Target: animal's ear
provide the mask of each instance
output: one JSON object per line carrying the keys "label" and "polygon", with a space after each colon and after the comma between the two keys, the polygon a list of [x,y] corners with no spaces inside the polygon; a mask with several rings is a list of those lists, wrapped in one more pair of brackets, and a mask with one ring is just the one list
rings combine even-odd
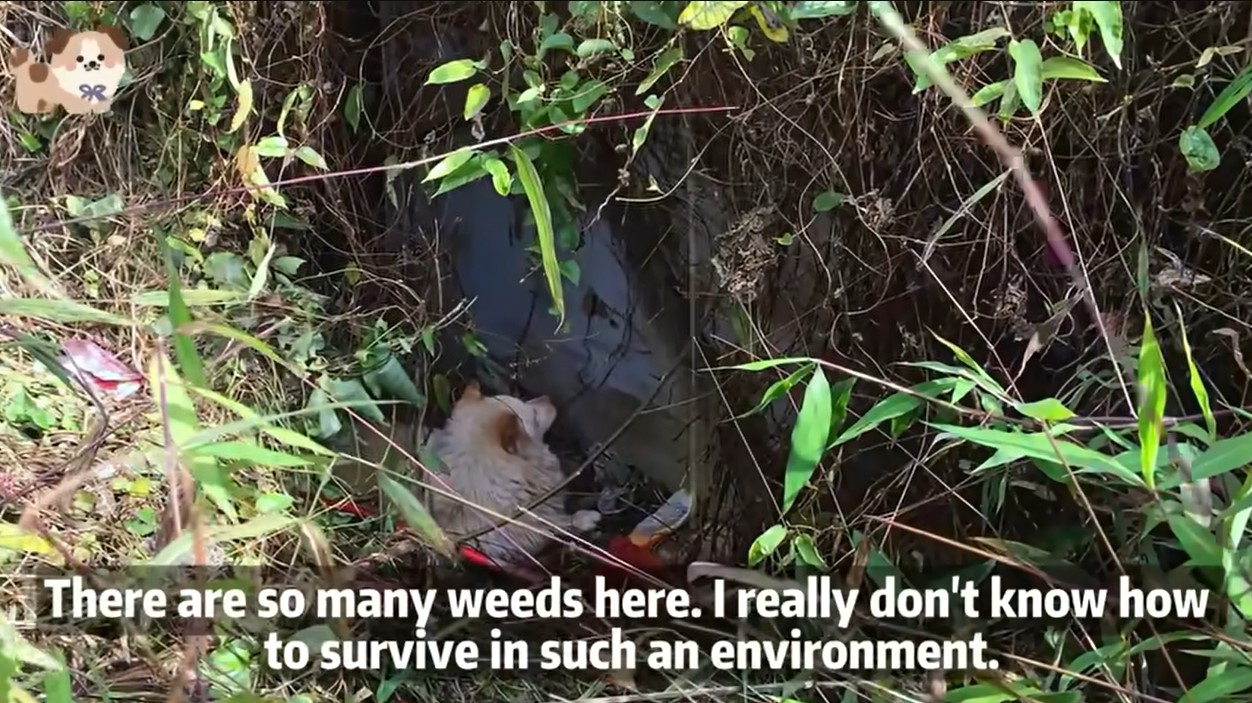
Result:
{"label": "animal's ear", "polygon": [[58,28],[44,44],[45,51],[50,57],[62,53],[68,45],[71,39],[75,36],[76,33],[64,28]]}
{"label": "animal's ear", "polygon": [[519,446],[524,437],[524,431],[518,416],[511,412],[503,412],[498,414],[493,418],[491,428],[492,435],[498,445],[507,452],[511,454],[519,454]]}
{"label": "animal's ear", "polygon": [[123,51],[128,50],[129,46],[128,38],[123,30],[114,25],[102,24],[96,27],[96,31],[109,37],[118,48]]}
{"label": "animal's ear", "polygon": [[480,387],[477,381],[470,381],[464,389],[458,401],[459,402],[474,402],[481,400],[482,396]]}
{"label": "animal's ear", "polygon": [[541,435],[547,433],[556,418],[557,412],[555,407],[548,396],[544,395],[527,401],[527,405],[535,412],[535,416],[538,422],[538,429]]}

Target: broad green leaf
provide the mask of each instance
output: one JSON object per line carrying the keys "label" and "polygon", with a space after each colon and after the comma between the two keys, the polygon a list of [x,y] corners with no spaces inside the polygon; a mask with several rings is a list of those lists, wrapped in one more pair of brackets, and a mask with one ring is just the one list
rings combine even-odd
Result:
{"label": "broad green leaf", "polygon": [[349,90],[345,98],[343,105],[343,114],[345,119],[349,125],[352,132],[355,133],[359,131],[361,115],[363,110],[363,90],[362,85],[358,83],[352,86]]}
{"label": "broad green leaf", "polygon": [[678,62],[683,58],[683,48],[676,45],[664,50],[657,56],[653,68],[646,78],[640,83],[635,92],[636,96],[644,94]]}
{"label": "broad green leaf", "polygon": [[999,81],[987,85],[975,92],[971,99],[972,104],[976,107],[981,107],[998,99],[1004,94],[1008,81]]}
{"label": "broad green leaf", "polygon": [[1215,170],[1220,163],[1220,154],[1214,142],[1205,129],[1194,125],[1186,128],[1179,137],[1179,148],[1191,170],[1201,172]]}
{"label": "broad green leaf", "polygon": [[858,3],[854,0],[800,0],[791,7],[790,15],[793,20],[812,19],[819,19],[834,16],[845,16],[854,13]]}
{"label": "broad green leaf", "polygon": [[1060,401],[1054,398],[1048,398],[1037,401],[1019,404],[1014,406],[1020,413],[1033,419],[1048,422],[1060,422],[1075,417],[1075,413],[1070,410]]}
{"label": "broad green leaf", "polygon": [[445,157],[431,169],[431,170],[422,180],[423,183],[442,178],[450,174],[466,164],[474,154],[474,149],[471,147],[462,147]]}
{"label": "broad green leaf", "polygon": [[489,100],[491,95],[490,88],[484,84],[480,83],[472,86],[467,91],[463,113],[464,119],[468,121],[472,119],[478,115]]}
{"label": "broad green leaf", "polygon": [[379,487],[387,498],[396,506],[408,527],[416,532],[430,546],[445,557],[453,558],[456,554],[455,545],[435,521],[421,501],[407,488],[385,474],[379,474],[378,479]]}
{"label": "broad green leaf", "polygon": [[1073,3],[1073,9],[1077,14],[1085,10],[1094,18],[1107,53],[1119,69],[1121,68],[1120,57],[1123,46],[1123,20],[1120,0],[1081,0]]}
{"label": "broad green leaf", "polygon": [[676,30],[678,26],[675,19],[666,7],[668,3],[661,2],[654,0],[633,0],[626,4],[637,18],[649,24],[668,30]]}
{"label": "broad green leaf", "polygon": [[432,70],[425,81],[425,85],[453,83],[468,79],[476,74],[478,69],[475,61],[468,59],[460,59],[445,63]]}
{"label": "broad green leaf", "polygon": [[1192,464],[1192,479],[1197,481],[1222,475],[1243,467],[1252,462],[1252,433],[1247,433],[1219,440],[1198,456]]}
{"label": "broad green leaf", "polygon": [[1148,488],[1154,488],[1156,463],[1159,451],[1166,398],[1166,383],[1164,363],[1149,317],[1145,317],[1143,339],[1138,360],[1137,379],[1142,399],[1139,409],[1138,427],[1139,431],[1141,473]]}
{"label": "broad green leaf", "polygon": [[918,398],[906,393],[900,392],[887,397],[874,406],[826,447],[830,449],[847,442],[876,427],[882,423],[906,415],[919,407],[921,402]]}
{"label": "broad green leaf", "polygon": [[1078,473],[1096,473],[1115,476],[1132,485],[1143,486],[1143,481],[1137,474],[1107,455],[1062,438],[1053,438],[1051,442],[1042,432],[1026,433],[985,428],[964,427],[939,424],[931,424],[935,429],[995,450],[1016,451],[1025,457],[1054,462],[1062,460]]}
{"label": "broad green leaf", "polygon": [[288,142],[284,136],[272,135],[260,139],[253,147],[253,151],[256,155],[269,158],[280,158],[287,155],[289,147]]}
{"label": "broad green leaf", "polygon": [[1179,327],[1181,340],[1188,366],[1189,376],[1189,383],[1204,418],[1209,435],[1208,441],[1215,441],[1217,437],[1215,418],[1204,382],[1195,363],[1193,353],[1187,336],[1186,327],[1182,312],[1176,302],[1175,307],[1177,318],[1180,322]]}
{"label": "broad green leaf", "polygon": [[756,566],[773,553],[782,545],[789,535],[789,529],[782,525],[774,525],[757,537],[750,547],[747,561],[749,566]]}
{"label": "broad green leaf", "polygon": [[493,187],[498,194],[503,197],[507,197],[512,187],[512,177],[506,164],[498,158],[492,155],[486,155],[483,160],[483,168],[491,176]]}
{"label": "broad green leaf", "polygon": [[363,381],[377,397],[390,396],[388,397],[404,400],[418,407],[425,405],[425,398],[399,360],[392,354],[388,354],[386,360],[376,367],[369,370],[363,377]]}
{"label": "broad green leaf", "polygon": [[804,534],[794,536],[793,543],[802,562],[823,572],[829,571],[828,565],[817,549],[811,536]]}
{"label": "broad green leaf", "polygon": [[838,382],[832,386],[832,400],[831,433],[836,432],[846,418],[851,392],[857,380],[854,376]]}
{"label": "broad green leaf", "polygon": [[613,42],[606,39],[593,38],[582,41],[577,47],[575,52],[579,58],[585,59],[600,53],[616,52],[616,46]]}
{"label": "broad green leaf", "polygon": [[209,456],[217,459],[249,463],[259,467],[291,468],[311,465],[309,460],[290,454],[269,449],[250,441],[236,440],[208,444],[189,448],[186,453],[190,455]]}
{"label": "broad green leaf", "polygon": [[820,213],[829,211],[841,205],[846,200],[846,196],[834,191],[828,190],[818,193],[815,197],[812,204],[812,208],[814,212]]}
{"label": "broad green leaf", "polygon": [[736,419],[743,418],[760,412],[777,399],[783,396],[792,388],[799,383],[801,379],[811,373],[813,368],[812,364],[806,364],[785,377],[774,382],[767,388],[758,404],[751,410],[739,415]]}
{"label": "broad green leaf", "polygon": [[1186,691],[1180,699],[1189,703],[1209,703],[1223,701],[1246,700],[1248,696],[1243,693],[1252,688],[1252,668],[1242,667],[1232,667],[1216,675],[1210,675]]}
{"label": "broad green leaf", "polygon": [[1038,114],[1042,104],[1042,58],[1038,47],[1033,40],[1025,39],[1020,41],[1014,40],[1009,44],[1009,52],[1014,62],[1014,84],[1022,101],[1033,114]]}
{"label": "broad green leaf", "polygon": [[565,303],[562,286],[560,269],[556,251],[556,242],[551,211],[542,181],[530,157],[521,149],[510,142],[509,149],[533,215],[541,258],[542,267],[550,295],[558,317],[558,329],[564,325],[565,317]]}
{"label": "broad green leaf", "polygon": [[1252,91],[1252,64],[1246,67],[1229,83],[1225,87],[1210,106],[1206,110],[1201,117],[1196,126],[1205,131],[1211,126],[1227,114],[1229,110],[1243,101]]}
{"label": "broad green leaf", "polygon": [[1054,56],[1043,61],[1041,65],[1041,73],[1043,81],[1064,79],[1103,83],[1107,82],[1093,66],[1080,59],[1067,56]]}
{"label": "broad green leaf", "polygon": [[1213,534],[1183,512],[1178,512],[1169,515],[1167,521],[1172,531],[1182,547],[1189,557],[1189,564],[1199,566],[1218,566],[1221,562],[1221,550]]}
{"label": "broad green leaf", "polygon": [[152,39],[166,15],[163,9],[154,3],[144,3],[131,10],[129,17],[129,24],[131,31],[138,40],[146,42]]}
{"label": "broad green leaf", "polygon": [[295,150],[294,155],[302,162],[310,166],[324,171],[330,169],[325,159],[320,153],[310,146],[303,145]]}
{"label": "broad green leaf", "polygon": [[385,423],[385,417],[378,405],[370,396],[361,382],[355,379],[346,380],[342,379],[332,379],[329,384],[328,392],[334,400],[351,402],[356,401],[364,403],[360,409],[362,415],[377,423]]}
{"label": "broad green leaf", "polygon": [[748,4],[747,0],[742,1],[693,1],[688,3],[678,18],[679,23],[690,27],[695,30],[700,31],[715,29],[727,22],[736,11]]}
{"label": "broad green leaf", "polygon": [[126,327],[133,326],[132,322],[119,316],[71,300],[51,299],[10,298],[0,300],[0,315],[35,318],[58,323],[77,323],[82,322],[108,324]]}
{"label": "broad green leaf", "polygon": [[832,403],[829,384],[821,367],[816,367],[806,387],[801,407],[791,435],[790,450],[784,476],[784,490],[781,510],[784,515],[790,510],[796,498],[808,482],[824,453],[831,426]]}

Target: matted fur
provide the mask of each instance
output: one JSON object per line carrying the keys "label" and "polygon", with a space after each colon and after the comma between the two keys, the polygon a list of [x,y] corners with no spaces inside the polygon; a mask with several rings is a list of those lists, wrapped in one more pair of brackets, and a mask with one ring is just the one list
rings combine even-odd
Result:
{"label": "matted fur", "polygon": [[[430,504],[434,519],[455,540],[498,523],[501,516],[509,517],[533,503],[564,480],[558,459],[542,439],[556,418],[556,410],[546,396],[525,401],[509,396],[483,397],[476,384],[471,384],[458,400],[445,427],[431,432],[429,447],[445,465],[447,486],[462,499],[458,501],[432,493]],[[528,509],[539,519],[525,515],[476,539],[472,545],[491,559],[522,564],[546,546],[554,532],[586,533],[596,527],[601,517],[597,511],[581,510],[570,516],[564,509],[565,492],[559,492],[543,503]],[[517,525],[522,522],[534,526],[538,531]]]}

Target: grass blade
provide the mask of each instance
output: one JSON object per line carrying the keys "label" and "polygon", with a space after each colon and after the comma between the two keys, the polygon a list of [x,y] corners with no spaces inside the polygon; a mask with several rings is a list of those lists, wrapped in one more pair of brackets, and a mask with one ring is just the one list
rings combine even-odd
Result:
{"label": "grass blade", "polygon": [[453,558],[456,554],[455,545],[437,524],[426,508],[410,490],[385,474],[380,474],[378,478],[379,486],[388,499],[398,508],[406,524],[423,538],[427,544],[446,557]]}
{"label": "grass blade", "polygon": [[521,149],[510,143],[509,148],[517,167],[517,172],[532,211],[545,279],[558,316],[558,329],[563,327],[565,319],[565,304],[562,287],[560,270],[555,247],[555,234],[552,221],[552,216],[541,179],[531,159]]}
{"label": "grass blade", "polygon": [[1143,478],[1149,488],[1155,487],[1155,468],[1159,451],[1166,396],[1164,363],[1149,317],[1145,317],[1143,340],[1139,356],[1138,373],[1138,382],[1142,394],[1138,421],[1140,445],[1140,465]]}

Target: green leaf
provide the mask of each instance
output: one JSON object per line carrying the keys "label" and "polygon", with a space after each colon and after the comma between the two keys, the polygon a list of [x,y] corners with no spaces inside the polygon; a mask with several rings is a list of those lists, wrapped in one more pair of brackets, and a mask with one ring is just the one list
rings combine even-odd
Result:
{"label": "green leaf", "polygon": [[263,138],[254,145],[253,150],[258,156],[270,158],[280,158],[286,156],[288,152],[288,143],[285,137],[276,135],[272,135]]}
{"label": "green leaf", "polygon": [[255,425],[258,431],[283,444],[328,457],[335,457],[334,452],[301,433],[275,425],[267,418],[241,403],[209,389],[194,387],[190,389],[197,394],[231,411],[242,419]]}
{"label": "green leaf", "polygon": [[857,380],[854,376],[838,382],[832,388],[833,399],[832,404],[831,433],[835,432],[842,424],[845,419],[851,392]]}
{"label": "green leaf", "polygon": [[179,268],[174,259],[174,252],[167,242],[163,246],[164,261],[166,272],[168,291],[168,318],[174,329],[173,340],[175,355],[183,375],[195,386],[205,386],[204,365],[191,337],[184,330],[192,321],[192,316],[183,295]]}
{"label": "green leaf", "polygon": [[774,525],[756,538],[750,547],[747,561],[749,566],[756,566],[773,553],[783,544],[789,534],[789,529],[782,525]]}
{"label": "green leaf", "polygon": [[847,442],[876,427],[880,424],[908,414],[920,406],[920,401],[912,395],[900,392],[887,397],[875,405],[850,427],[837,437],[826,449],[829,449]]}
{"label": "green leaf", "polygon": [[507,197],[512,187],[512,176],[509,171],[506,164],[498,158],[492,155],[485,155],[483,162],[483,167],[485,171],[491,175],[493,187],[498,194],[503,197]]}
{"label": "green leaf", "polygon": [[1177,303],[1175,303],[1175,309],[1179,325],[1181,340],[1188,366],[1189,376],[1189,383],[1204,418],[1208,432],[1208,440],[1211,442],[1216,440],[1217,434],[1215,419],[1208,394],[1202,378],[1195,363],[1193,353],[1187,337],[1186,326],[1183,320],[1182,312]]}
{"label": "green leaf", "polygon": [[1152,328],[1150,317],[1145,316],[1143,338],[1138,361],[1138,383],[1142,395],[1138,421],[1140,448],[1140,462],[1141,472],[1148,488],[1155,488],[1155,470],[1159,450],[1166,399],[1166,382],[1163,358]]}
{"label": "green leaf", "polygon": [[1120,0],[1081,0],[1073,2],[1073,10],[1079,14],[1085,10],[1094,18],[1107,53],[1113,61],[1117,68],[1121,69],[1120,56],[1123,46],[1123,20]]}
{"label": "green leaf", "polygon": [[475,61],[468,59],[460,59],[445,63],[432,70],[423,85],[434,85],[455,83],[469,78],[477,74],[478,69]]}
{"label": "green leaf", "polygon": [[363,108],[362,86],[359,83],[352,86],[347,93],[343,106],[343,114],[353,133],[359,132],[361,115]]}
{"label": "green leaf", "polygon": [[816,195],[811,206],[814,212],[820,213],[829,211],[839,206],[845,202],[846,196],[840,193],[828,190],[820,193]]}
{"label": "green leaf", "polygon": [[998,398],[1004,399],[1007,395],[1003,387],[979,364],[965,351],[954,343],[950,342],[932,331],[932,336],[951,351],[958,360],[973,372],[972,378],[978,385]]}
{"label": "green leaf", "polygon": [[1038,420],[1048,422],[1060,422],[1075,417],[1075,413],[1070,410],[1056,398],[1047,398],[1034,402],[1018,404],[1014,406],[1022,415]]}
{"label": "green leaf", "polygon": [[1196,125],[1191,125],[1181,133],[1179,140],[1179,148],[1191,170],[1202,172],[1214,170],[1220,163],[1220,155],[1214,142],[1206,130]]}
{"label": "green leaf", "polygon": [[784,475],[784,490],[781,510],[784,515],[789,511],[800,492],[807,484],[825,451],[831,425],[832,404],[829,384],[821,367],[816,367],[807,385],[801,407],[791,435],[790,452]]}
{"label": "green leaf", "polygon": [[1252,433],[1247,433],[1220,440],[1196,457],[1192,463],[1192,479],[1198,481],[1222,475],[1243,467],[1252,462]]}
{"label": "green leaf", "polygon": [[421,408],[425,403],[425,398],[399,360],[393,354],[388,354],[386,361],[366,373],[363,378],[364,383],[373,391],[376,397],[389,397],[403,400]]}
{"label": "green leaf", "polygon": [[162,8],[152,3],[145,3],[134,8],[130,13],[130,28],[133,35],[141,41],[148,41],[153,37],[166,15]]}
{"label": "green leaf", "polygon": [[435,165],[422,181],[424,183],[445,177],[466,164],[474,154],[473,147],[462,147],[443,158],[440,162]]}
{"label": "green leaf", "polygon": [[28,317],[58,323],[77,323],[82,322],[107,324],[128,327],[134,323],[124,318],[71,300],[12,298],[8,299],[0,299],[0,315],[10,315],[20,317]]}
{"label": "green leaf", "polygon": [[814,363],[813,358],[803,357],[789,357],[785,358],[776,358],[764,359],[728,367],[730,370],[759,371],[765,370],[781,366],[802,363]]}
{"label": "green leaf", "polygon": [[54,552],[54,547],[36,533],[12,523],[0,523],[0,549],[33,554],[50,554]]}
{"label": "green leaf", "polygon": [[585,59],[600,53],[614,52],[617,46],[611,41],[604,39],[593,38],[584,40],[577,46],[576,53],[579,58]]}
{"label": "green leaf", "polygon": [[1003,95],[1008,84],[1008,81],[999,81],[987,85],[975,92],[971,99],[972,104],[976,107],[981,107],[994,101]]}
{"label": "green leaf", "polygon": [[681,46],[673,46],[659,53],[656,59],[652,70],[636,89],[635,96],[644,94],[678,62],[683,58],[683,51]]}
{"label": "green leaf", "polygon": [[416,532],[430,546],[445,557],[453,558],[456,554],[455,545],[435,521],[421,501],[407,488],[385,474],[379,474],[378,479],[379,487],[387,498],[396,506],[408,527]]}
{"label": "green leaf", "polygon": [[1014,62],[1014,70],[1013,81],[1021,100],[1033,113],[1037,115],[1042,104],[1042,75],[1041,71],[1042,59],[1039,48],[1032,39],[1010,41],[1009,52]]}
{"label": "green leaf", "polygon": [[1221,549],[1218,545],[1212,533],[1183,512],[1169,514],[1167,521],[1179,544],[1188,555],[1190,565],[1201,566],[1216,566],[1221,563]]}
{"label": "green leaf", "polygon": [[1107,83],[1106,79],[1101,76],[1095,68],[1083,60],[1067,56],[1054,56],[1043,61],[1041,65],[1042,80],[1080,80],[1101,83]]}
{"label": "green leaf", "polygon": [[463,113],[464,119],[468,121],[478,115],[489,100],[491,95],[491,91],[486,85],[479,83],[470,87],[467,92]]}
{"label": "green leaf", "polygon": [[207,456],[222,460],[249,463],[258,467],[291,468],[311,465],[309,460],[290,454],[269,449],[250,441],[238,440],[214,443],[186,448],[186,455]]}
{"label": "green leaf", "polygon": [[794,536],[793,543],[802,562],[823,572],[828,571],[829,567],[824,559],[817,550],[812,537],[806,534],[802,534]]}
{"label": "green leaf", "polygon": [[1205,111],[1197,124],[1199,128],[1205,130],[1223,117],[1236,105],[1242,102],[1252,91],[1252,63],[1241,71],[1221,92],[1210,106]]}
{"label": "green leaf", "polygon": [[790,15],[793,20],[810,19],[817,19],[834,16],[845,16],[854,13],[858,4],[853,0],[801,0],[792,6]]}
{"label": "green leaf", "polygon": [[678,18],[679,23],[688,26],[697,31],[711,30],[719,27],[729,20],[734,13],[749,3],[745,1],[693,1],[688,3]]}
{"label": "green leaf", "polygon": [[671,31],[676,30],[678,26],[671,12],[667,10],[667,3],[650,0],[641,0],[627,3],[632,13],[639,19],[649,24]]}
{"label": "green leaf", "polygon": [[294,154],[301,161],[310,166],[324,171],[329,169],[327,162],[321,154],[307,144],[297,148]]}
{"label": "green leaf", "polygon": [[560,270],[555,247],[555,235],[550,207],[545,193],[543,184],[535,167],[529,156],[514,144],[510,143],[509,148],[517,169],[517,173],[532,211],[541,257],[542,267],[550,295],[558,317],[558,328],[564,325],[565,318],[565,303],[562,287]]}
{"label": "green leaf", "polygon": [[760,412],[777,399],[783,396],[813,370],[813,364],[806,364],[782,379],[776,381],[767,388],[758,404],[751,410],[740,415],[736,419],[746,417]]}
{"label": "green leaf", "polygon": [[368,393],[362,382],[355,379],[346,380],[342,379],[332,379],[330,383],[329,394],[334,401],[343,402],[351,402],[358,401],[364,403],[360,408],[360,413],[369,419],[380,424],[385,422],[385,417],[378,405]]}
{"label": "green leaf", "polygon": [[1041,432],[1025,433],[985,428],[964,427],[940,424],[932,424],[935,429],[997,451],[1015,451],[1023,456],[1043,461],[1058,462],[1058,457],[1074,469],[1075,473],[1093,473],[1116,476],[1130,485],[1143,486],[1143,481],[1137,474],[1109,456],[1063,438],[1050,439]]}
{"label": "green leaf", "polygon": [[290,509],[294,504],[294,498],[286,493],[271,492],[262,494],[256,497],[255,506],[256,511],[261,514],[270,513],[283,513]]}

